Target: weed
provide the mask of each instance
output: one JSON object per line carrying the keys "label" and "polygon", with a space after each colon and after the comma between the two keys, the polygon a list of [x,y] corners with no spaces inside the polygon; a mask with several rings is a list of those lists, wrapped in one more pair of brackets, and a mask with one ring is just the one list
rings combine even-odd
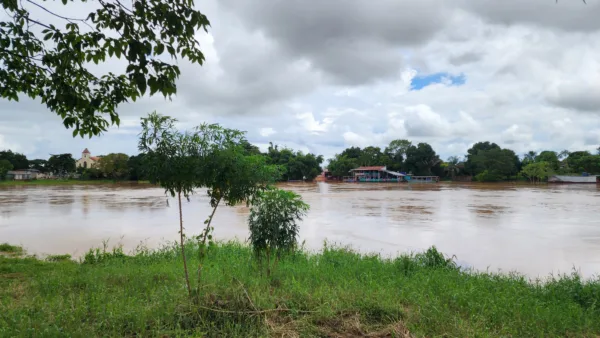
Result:
{"label": "weed", "polygon": [[73,257],[69,254],[64,254],[62,255],[48,255],[50,256],[46,257],[46,261],[51,262],[55,262],[70,261],[72,258]]}
{"label": "weed", "polygon": [[20,246],[11,245],[8,243],[1,243],[0,246],[0,253],[17,255],[21,255],[25,253],[24,249]]}

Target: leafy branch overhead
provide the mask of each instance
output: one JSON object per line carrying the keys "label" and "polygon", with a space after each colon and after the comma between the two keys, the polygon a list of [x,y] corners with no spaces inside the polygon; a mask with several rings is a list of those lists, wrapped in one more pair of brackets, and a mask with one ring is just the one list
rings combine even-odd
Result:
{"label": "leafy branch overhead", "polygon": [[[181,72],[176,63],[177,59],[186,59],[193,63],[203,65],[204,56],[195,37],[196,31],[202,28],[206,31],[210,24],[205,15],[194,9],[194,0],[149,0],[126,2],[115,0],[98,0],[97,4],[84,0],[80,1],[93,9],[86,17],[76,18],[58,12],[68,12],[73,6],[73,1],[62,0],[63,6],[58,3],[51,3],[47,8],[34,0],[0,0],[9,17],[0,23],[0,96],[17,102],[21,93],[33,98],[38,98],[52,111],[60,115],[66,128],[74,128],[73,135],[98,135],[111,124],[120,124],[117,106],[130,100],[135,100],[145,94],[153,95],[160,92],[166,99],[176,93],[176,80]],[[120,74],[109,72],[99,75],[88,70],[92,63],[99,64],[113,58],[126,60],[127,64]],[[66,23],[62,28],[50,23],[58,20]]]}

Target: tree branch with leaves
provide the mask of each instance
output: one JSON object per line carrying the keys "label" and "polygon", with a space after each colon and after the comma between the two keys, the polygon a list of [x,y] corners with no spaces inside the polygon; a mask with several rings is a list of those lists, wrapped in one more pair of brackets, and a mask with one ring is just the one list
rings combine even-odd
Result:
{"label": "tree branch with leaves", "polygon": [[[175,62],[179,59],[202,65],[205,59],[195,35],[200,28],[206,30],[210,24],[205,15],[195,9],[193,0],[155,0],[133,1],[130,8],[118,0],[98,0],[99,7],[90,11],[85,18],[73,18],[50,9],[36,1],[1,0],[1,5],[11,19],[0,22],[0,96],[17,102],[22,94],[39,99],[52,111],[60,116],[66,128],[73,128],[73,136],[97,135],[106,130],[112,124],[119,125],[120,121],[117,108],[120,104],[137,99],[146,94],[160,93],[167,99],[177,92],[176,81],[180,74],[180,68]],[[94,74],[88,70],[90,63],[99,64],[111,58],[124,59],[128,66],[120,73],[107,72],[101,75]],[[53,25],[49,19],[65,21],[64,28]],[[72,1],[62,0],[65,12],[69,11]],[[34,17],[32,9],[41,10],[46,16]],[[165,61],[163,55],[169,57],[170,61]],[[85,0],[81,3],[92,3]]]}

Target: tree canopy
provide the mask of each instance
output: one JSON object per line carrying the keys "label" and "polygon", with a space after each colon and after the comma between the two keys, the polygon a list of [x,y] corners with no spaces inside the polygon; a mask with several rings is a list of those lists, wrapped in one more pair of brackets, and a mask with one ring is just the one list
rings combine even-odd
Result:
{"label": "tree canopy", "polygon": [[387,156],[389,158],[390,162],[388,166],[390,170],[399,171],[402,169],[402,164],[405,158],[406,158],[406,154],[408,150],[412,145],[411,141],[401,139],[391,141],[389,145],[385,148],[384,152]]}
{"label": "tree canopy", "polygon": [[12,163],[5,159],[0,159],[0,180],[4,180],[6,177],[7,172],[13,169],[13,167]]}
{"label": "tree canopy", "polygon": [[551,151],[547,150],[539,153],[535,158],[535,162],[545,162],[548,164],[549,168],[555,171],[559,169],[560,165],[560,161],[558,157],[558,155],[555,151]]}
{"label": "tree canopy", "polygon": [[103,176],[108,178],[115,179],[121,179],[126,178],[129,172],[129,156],[125,154],[121,153],[112,153],[105,156],[101,157],[96,165],[97,169],[101,172]]}
{"label": "tree canopy", "polygon": [[29,169],[33,169],[38,170],[42,173],[45,173],[49,171],[48,165],[48,161],[43,159],[35,159],[29,161]]}
{"label": "tree canopy", "polygon": [[524,166],[521,173],[531,181],[533,182],[537,182],[545,180],[553,173],[552,167],[551,167],[550,163],[543,161],[539,161],[537,162],[532,162]]}
{"label": "tree canopy", "polygon": [[0,160],[5,160],[11,163],[12,167],[11,170],[29,169],[29,162],[26,156],[20,153],[17,153],[10,150],[2,150],[4,151],[0,151]]}
{"label": "tree canopy", "polygon": [[58,155],[51,155],[47,163],[49,171],[59,176],[63,176],[74,172],[76,168],[76,162],[73,158],[71,154],[60,154]]}
{"label": "tree canopy", "polygon": [[429,144],[425,143],[420,143],[416,146],[412,145],[407,149],[406,154],[405,166],[416,175],[432,175],[432,168],[437,165],[441,163],[441,160]]}
{"label": "tree canopy", "polygon": [[310,153],[306,154],[300,151],[296,152],[287,148],[280,149],[277,145],[270,144],[270,145],[266,154],[268,164],[279,165],[283,170],[281,179],[285,181],[290,180],[312,180],[319,175],[322,171],[321,165],[324,160],[323,156]]}
{"label": "tree canopy", "polygon": [[[5,0],[1,5],[9,16],[0,25],[0,94],[3,98],[18,101],[21,94],[38,99],[62,118],[64,126],[73,129],[73,135],[98,135],[111,124],[119,124],[118,105],[146,94],[153,95],[159,93],[166,97],[170,97],[177,92],[176,80],[181,73],[177,61],[186,59],[195,64],[203,64],[204,57],[195,38],[196,30],[208,28],[209,22],[205,15],[195,9],[194,0],[153,0],[126,2],[115,0],[99,0],[97,6],[84,16],[76,17],[71,13],[72,1],[62,0],[62,7],[58,2]],[[106,62],[110,57],[126,61],[126,66],[121,73],[107,72],[100,74],[90,71],[90,65]],[[57,21],[64,22],[64,28],[51,23]]]}

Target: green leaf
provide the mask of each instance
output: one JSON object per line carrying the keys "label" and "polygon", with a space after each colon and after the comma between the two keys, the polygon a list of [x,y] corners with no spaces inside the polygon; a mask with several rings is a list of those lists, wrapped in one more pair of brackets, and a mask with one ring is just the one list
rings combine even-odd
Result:
{"label": "green leaf", "polygon": [[160,43],[159,43],[155,46],[154,51],[156,55],[161,55],[164,51],[164,44]]}
{"label": "green leaf", "polygon": [[147,87],[146,80],[144,75],[140,73],[137,73],[134,78],[138,88],[141,94],[144,95]]}
{"label": "green leaf", "polygon": [[53,32],[49,32],[51,33],[47,33],[44,37],[43,39],[46,41],[52,38],[53,34]]}

